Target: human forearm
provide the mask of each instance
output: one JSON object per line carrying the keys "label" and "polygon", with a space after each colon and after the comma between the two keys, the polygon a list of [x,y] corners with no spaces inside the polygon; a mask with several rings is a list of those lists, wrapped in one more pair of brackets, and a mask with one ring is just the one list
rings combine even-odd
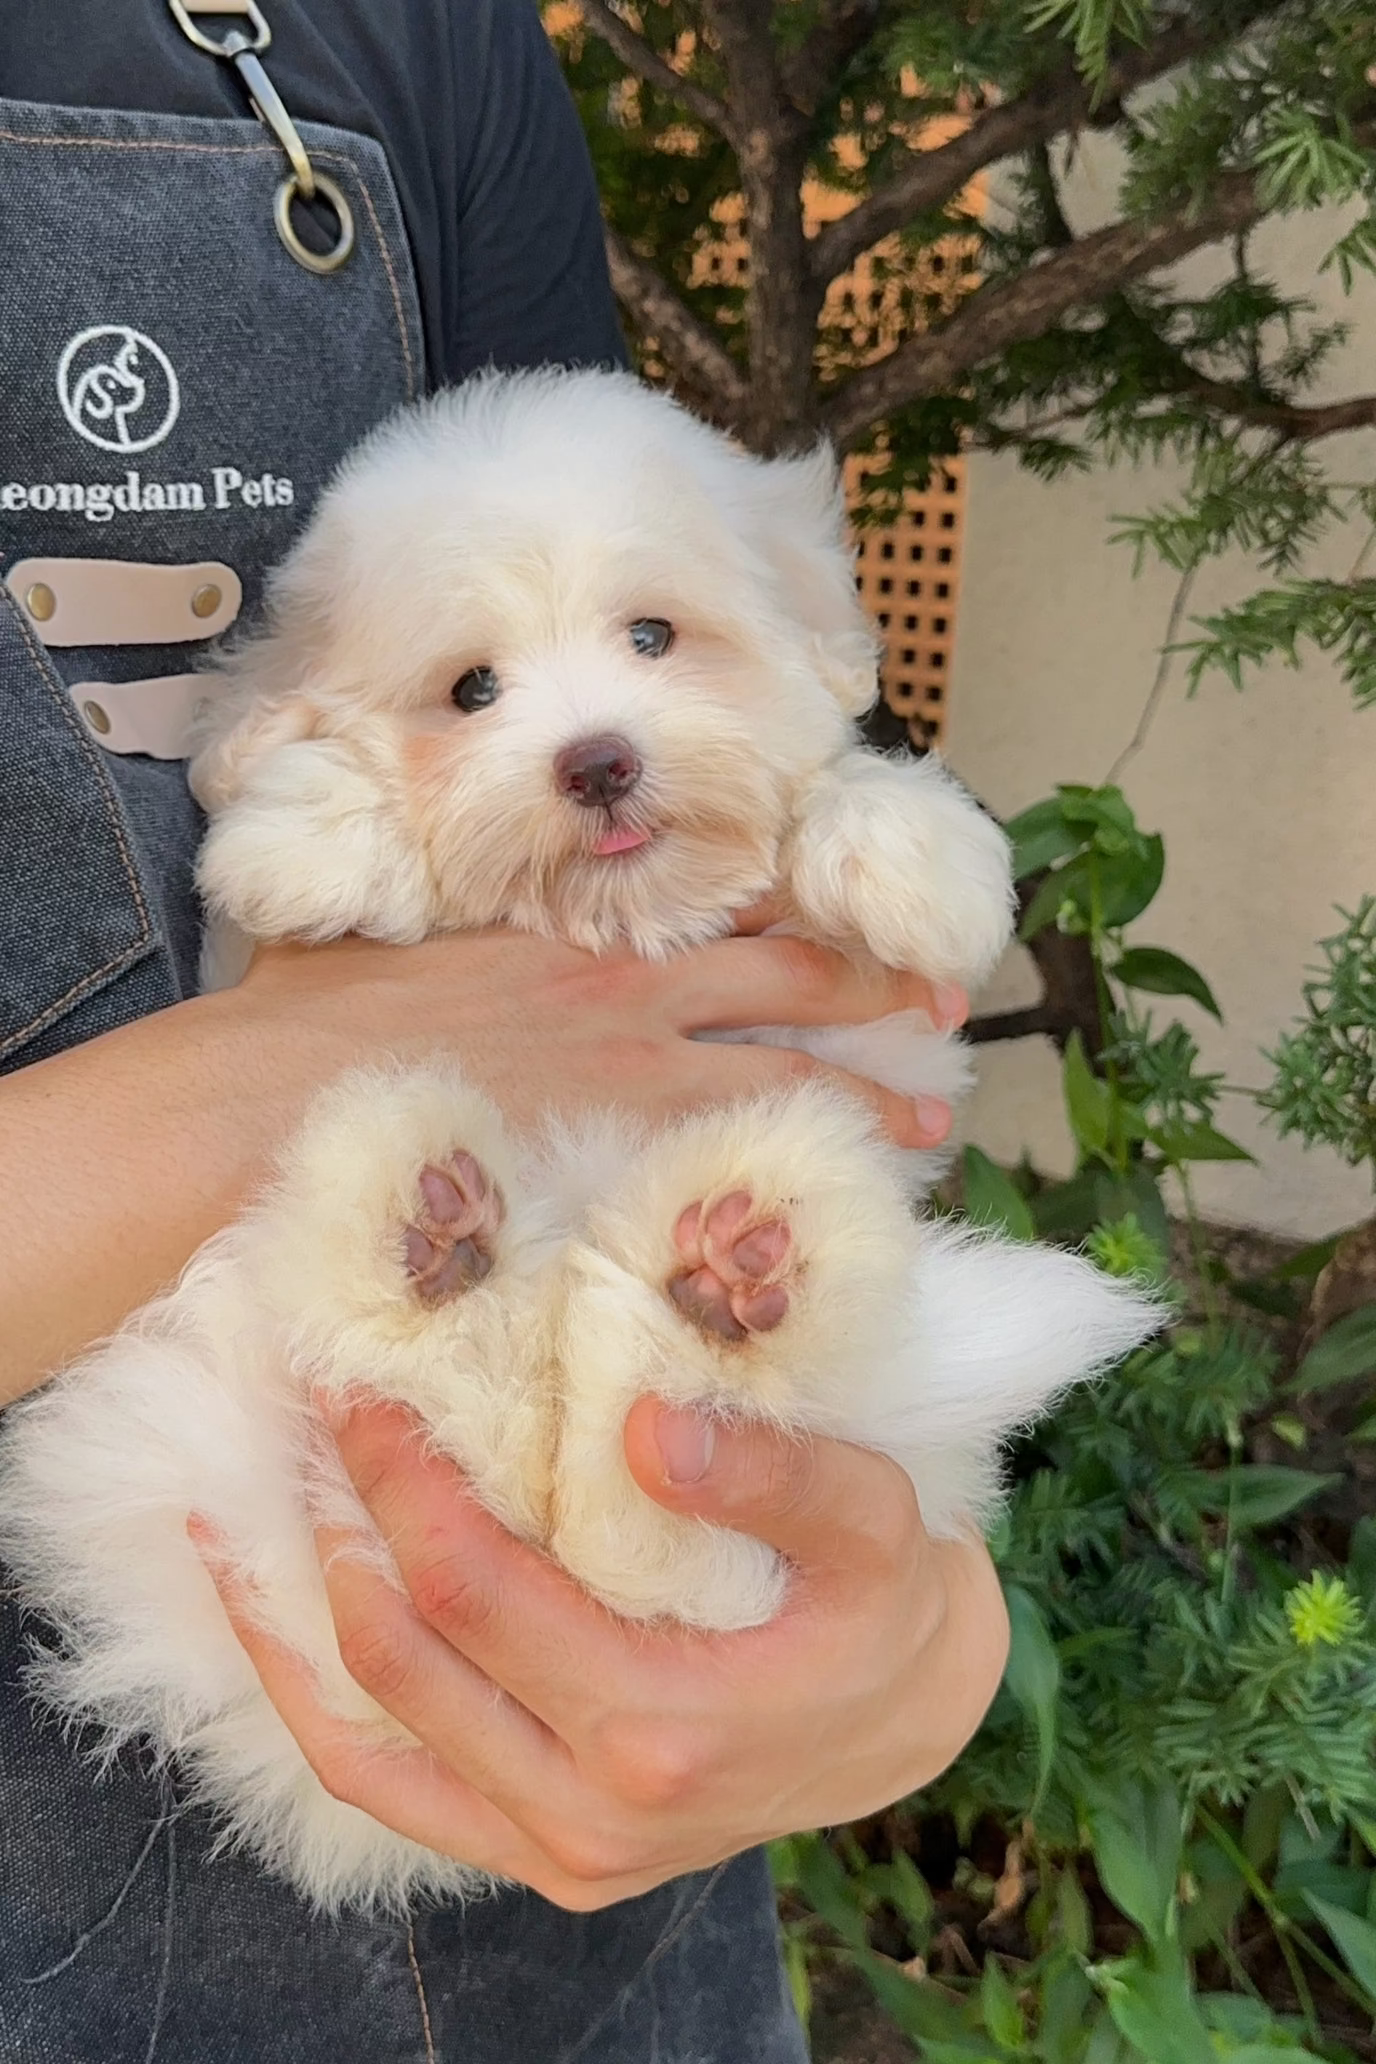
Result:
{"label": "human forearm", "polygon": [[0,1084],[0,1165],[6,1173],[0,1197],[0,1404],[27,1391],[173,1278],[198,1245],[230,1217],[263,1173],[273,1148],[300,1114],[320,1073],[321,1055],[288,1025],[274,1025],[246,995],[233,990],[166,1010],[12,1075]]}

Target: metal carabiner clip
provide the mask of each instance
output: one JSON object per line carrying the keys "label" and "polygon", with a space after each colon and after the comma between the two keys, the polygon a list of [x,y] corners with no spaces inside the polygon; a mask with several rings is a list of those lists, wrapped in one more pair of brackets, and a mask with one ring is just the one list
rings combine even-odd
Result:
{"label": "metal carabiner clip", "polygon": [[[255,113],[281,144],[292,169],[275,194],[274,218],[280,239],[292,257],[306,269],[323,275],[337,270],[351,254],[355,238],[353,215],[346,197],[335,182],[314,168],[299,132],[258,55],[271,44],[271,29],[254,0],[167,0],[180,29],[195,47],[233,65],[243,82]],[[318,194],[325,199],[336,214],[340,231],[334,245],[324,253],[313,251],[300,240],[290,213],[295,200],[312,201]],[[197,24],[199,17],[234,17],[248,28],[229,27],[221,37],[207,35]]]}

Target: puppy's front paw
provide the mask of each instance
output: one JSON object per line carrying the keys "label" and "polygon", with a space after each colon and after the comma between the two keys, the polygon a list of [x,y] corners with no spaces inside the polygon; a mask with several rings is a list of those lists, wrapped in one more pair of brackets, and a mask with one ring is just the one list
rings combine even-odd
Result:
{"label": "puppy's front paw", "polygon": [[746,1341],[751,1335],[772,1332],[787,1316],[796,1261],[791,1227],[781,1216],[760,1214],[749,1191],[737,1189],[708,1209],[698,1200],[679,1215],[672,1235],[682,1264],[666,1281],[667,1294],[681,1312],[703,1333],[727,1341]]}
{"label": "puppy's front paw", "polygon": [[1011,937],[1013,900],[1009,845],[1002,831],[934,759],[901,763],[857,751],[833,769],[800,823],[791,864],[791,886],[800,911],[819,937],[840,944],[862,943],[886,964],[966,986],[990,972]]}
{"label": "puppy's front paw", "polygon": [[419,1204],[414,1219],[405,1226],[403,1240],[406,1271],[418,1301],[427,1308],[446,1303],[486,1278],[494,1263],[496,1238],[505,1216],[502,1194],[476,1157],[460,1148],[441,1165],[426,1164],[418,1179]]}

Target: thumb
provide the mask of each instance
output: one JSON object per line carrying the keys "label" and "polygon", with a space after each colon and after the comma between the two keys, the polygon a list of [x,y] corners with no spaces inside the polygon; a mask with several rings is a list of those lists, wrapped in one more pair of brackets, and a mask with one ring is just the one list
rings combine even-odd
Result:
{"label": "thumb", "polygon": [[728,1421],[646,1396],[634,1404],[625,1424],[625,1449],[630,1472],[641,1490],[665,1508],[754,1535],[804,1570],[906,1565],[925,1552],[927,1541],[910,1480],[889,1458],[844,1442],[790,1434],[762,1420]]}

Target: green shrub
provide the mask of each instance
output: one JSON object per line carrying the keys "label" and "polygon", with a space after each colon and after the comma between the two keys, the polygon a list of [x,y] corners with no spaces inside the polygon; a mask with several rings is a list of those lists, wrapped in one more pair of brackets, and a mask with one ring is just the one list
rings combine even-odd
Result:
{"label": "green shrub", "polygon": [[[1014,1456],[1014,1489],[993,1545],[1014,1629],[1006,1681],[976,1742],[922,1799],[856,1828],[776,1846],[794,1988],[806,2007],[813,1981],[843,1963],[864,1974],[887,2014],[929,2064],[1021,2058],[1052,2064],[1251,2064],[1277,2053],[1339,2061],[1376,2054],[1376,1519],[1357,1515],[1336,1443],[1376,1362],[1376,1306],[1351,1313],[1300,1357],[1289,1315],[1332,1244],[1302,1256],[1267,1283],[1236,1283],[1209,1254],[1197,1222],[1189,1283],[1175,1270],[1163,1182],[1177,1183],[1192,1221],[1188,1173],[1196,1162],[1245,1155],[1217,1122],[1225,1091],[1181,1022],[1156,1023],[1141,998],[1181,995],[1217,1015],[1205,978],[1168,950],[1126,937],[1154,899],[1165,869],[1161,839],[1142,832],[1119,790],[1064,787],[1011,825],[1022,876],[1039,876],[1022,935],[1052,923],[1089,941],[1101,1001],[1101,1051],[1068,1040],[1062,1080],[1079,1166],[1057,1184],[966,1150],[964,1208],[1014,1234],[1084,1242],[1102,1268],[1173,1283],[1177,1320],[1108,1379],[1076,1394]],[[1326,948],[1327,970],[1306,990],[1305,1023],[1278,1050],[1276,1084],[1263,1099],[1284,1127],[1356,1157],[1370,1147],[1376,905],[1368,901]]]}

